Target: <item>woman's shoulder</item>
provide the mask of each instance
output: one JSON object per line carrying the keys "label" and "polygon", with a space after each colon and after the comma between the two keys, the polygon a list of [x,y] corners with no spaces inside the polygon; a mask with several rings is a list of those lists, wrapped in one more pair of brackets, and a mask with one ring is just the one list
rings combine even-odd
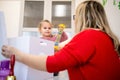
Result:
{"label": "woman's shoulder", "polygon": [[[101,36],[102,37],[106,35],[107,34],[102,31],[98,29],[87,29],[85,30],[84,30],[78,33],[74,36],[74,39],[78,39],[80,38],[84,39],[82,38],[87,39],[93,39],[97,37],[100,37]],[[98,36],[98,35],[99,35],[100,36]]]}
{"label": "woman's shoulder", "polygon": [[83,35],[81,34],[88,35],[96,35],[98,33],[103,33],[101,34],[105,33],[101,30],[99,29],[95,29],[89,28],[91,29],[86,29],[78,33],[78,35]]}

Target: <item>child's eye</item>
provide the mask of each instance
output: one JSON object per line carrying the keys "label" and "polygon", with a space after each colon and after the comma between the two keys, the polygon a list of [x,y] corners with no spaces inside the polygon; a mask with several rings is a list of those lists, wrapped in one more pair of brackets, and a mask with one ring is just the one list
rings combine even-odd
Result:
{"label": "child's eye", "polygon": [[44,27],[44,29],[51,29],[51,27]]}
{"label": "child's eye", "polygon": [[52,28],[47,28],[50,29]]}
{"label": "child's eye", "polygon": [[47,27],[44,27],[44,29],[47,29]]}

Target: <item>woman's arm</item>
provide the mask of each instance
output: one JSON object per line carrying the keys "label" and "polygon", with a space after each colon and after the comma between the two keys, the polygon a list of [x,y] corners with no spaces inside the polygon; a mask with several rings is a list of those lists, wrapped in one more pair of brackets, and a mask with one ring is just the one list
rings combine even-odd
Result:
{"label": "woman's arm", "polygon": [[5,45],[2,47],[2,55],[8,58],[10,58],[12,54],[15,54],[16,60],[23,63],[24,64],[25,64],[31,67],[39,70],[46,71],[47,69],[46,68],[46,64],[47,56],[45,55],[41,55],[37,56],[39,55],[34,55],[22,52],[14,47],[9,46]]}

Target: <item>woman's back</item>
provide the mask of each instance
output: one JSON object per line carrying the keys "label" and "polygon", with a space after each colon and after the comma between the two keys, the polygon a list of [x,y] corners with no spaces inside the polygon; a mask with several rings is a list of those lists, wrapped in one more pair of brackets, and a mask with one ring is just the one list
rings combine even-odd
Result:
{"label": "woman's back", "polygon": [[[79,53],[75,52],[73,48],[72,47],[72,51],[74,51],[74,57],[76,57],[80,65],[76,66],[69,70],[70,76],[72,76],[70,80],[116,80],[120,80],[120,63],[118,55],[114,48],[113,42],[112,41],[110,37],[108,37],[108,35],[101,31],[91,30],[86,30],[88,31],[84,31],[76,36],[77,37],[73,39],[74,43],[76,40],[76,46],[74,46],[78,48],[76,50],[77,52],[79,49]],[[78,36],[80,39],[82,40],[78,40]],[[83,46],[87,46],[87,48],[85,47]],[[72,43],[71,41],[70,45]],[[79,79],[78,78],[79,76]]]}
{"label": "woman's back", "polygon": [[120,64],[118,55],[114,48],[113,42],[112,41],[110,37],[105,33],[100,30],[88,29],[78,34],[74,37],[73,38],[65,47],[58,52],[56,54],[53,58],[53,56],[49,56],[47,60],[47,68],[49,72],[59,71],[64,69],[68,69],[68,73],[69,73],[70,80],[120,80]]}

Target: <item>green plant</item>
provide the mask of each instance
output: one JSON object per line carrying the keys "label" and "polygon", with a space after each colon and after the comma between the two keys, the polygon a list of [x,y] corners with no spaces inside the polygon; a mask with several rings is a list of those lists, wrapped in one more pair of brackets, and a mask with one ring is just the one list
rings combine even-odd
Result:
{"label": "green plant", "polygon": [[103,6],[105,6],[107,2],[107,0],[102,0]]}
{"label": "green plant", "polygon": [[[120,1],[117,0],[113,0],[113,5],[116,6],[116,4],[119,9],[120,11]],[[102,0],[103,7],[104,6],[105,6],[107,2],[107,0]]]}

